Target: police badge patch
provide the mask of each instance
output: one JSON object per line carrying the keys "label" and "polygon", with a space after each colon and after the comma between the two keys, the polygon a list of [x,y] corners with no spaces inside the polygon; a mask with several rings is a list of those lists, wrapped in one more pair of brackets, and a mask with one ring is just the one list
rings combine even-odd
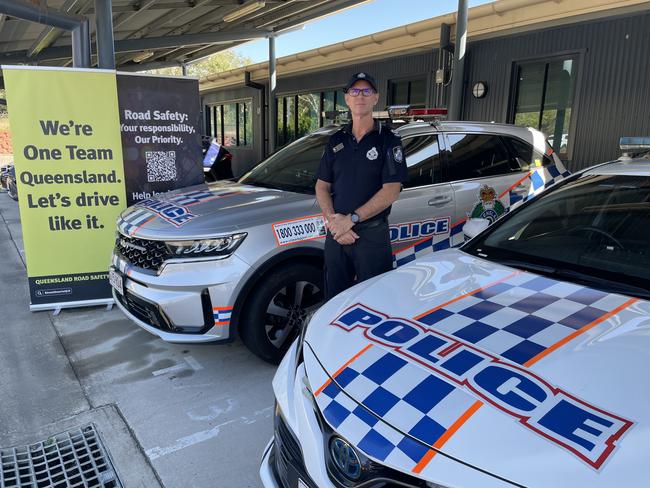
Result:
{"label": "police badge patch", "polygon": [[373,146],[367,153],[366,155],[367,159],[372,160],[376,160],[378,156],[378,153],[376,147]]}
{"label": "police badge patch", "polygon": [[401,147],[399,146],[398,146],[393,148],[393,158],[396,163],[401,163],[403,160],[403,152]]}

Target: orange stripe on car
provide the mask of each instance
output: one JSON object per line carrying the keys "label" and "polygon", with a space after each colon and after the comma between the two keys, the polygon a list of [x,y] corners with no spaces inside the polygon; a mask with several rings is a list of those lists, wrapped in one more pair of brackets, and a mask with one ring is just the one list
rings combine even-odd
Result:
{"label": "orange stripe on car", "polygon": [[517,271],[499,280],[493,282],[464,294],[461,295],[449,301],[424,312],[415,317],[414,316],[414,320],[418,320],[425,316],[429,314],[461,300],[465,298],[473,295],[479,292],[496,285],[504,282],[522,273],[521,271]]}
{"label": "orange stripe on car", "polygon": [[315,392],[314,396],[318,396],[332,381],[334,379],[353,362],[357,359],[372,347],[373,347],[373,344],[367,344],[363,349],[358,352],[349,360],[334,373],[331,378],[330,378]]}
{"label": "orange stripe on car", "polygon": [[507,189],[501,194],[500,193],[499,198],[501,198],[507,194],[517,186],[527,179],[531,177],[533,175],[534,171],[530,171],[527,175],[523,177],[512,185],[512,186]]}
{"label": "orange stripe on car", "polygon": [[552,345],[524,363],[524,367],[529,367],[567,343],[601,323],[617,314],[626,308],[638,301],[639,300],[634,298],[627,301],[618,307],[603,315]]}
{"label": "orange stripe on car", "polygon": [[433,458],[437,452],[435,449],[440,449],[455,433],[483,404],[481,401],[476,401],[472,406],[459,417],[442,435],[432,446],[433,449],[428,451],[427,452],[412,470],[413,473],[420,473],[428,464]]}

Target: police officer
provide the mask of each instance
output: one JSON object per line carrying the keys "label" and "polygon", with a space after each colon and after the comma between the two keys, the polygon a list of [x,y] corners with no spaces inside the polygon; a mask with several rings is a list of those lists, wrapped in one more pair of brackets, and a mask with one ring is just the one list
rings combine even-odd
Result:
{"label": "police officer", "polygon": [[325,295],[328,300],[354,284],[392,269],[392,259],[388,221],[391,205],[397,199],[407,175],[400,138],[387,127],[373,119],[372,112],[378,101],[377,86],[373,77],[360,71],[351,77],[345,88],[345,99],[353,120],[330,137],[320,163],[316,188],[317,200],[325,216],[328,230],[325,243]]}

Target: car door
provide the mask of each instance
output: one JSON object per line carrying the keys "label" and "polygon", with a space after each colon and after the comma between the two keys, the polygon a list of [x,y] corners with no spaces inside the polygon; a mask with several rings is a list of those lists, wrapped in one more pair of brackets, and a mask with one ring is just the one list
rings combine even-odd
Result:
{"label": "car door", "polygon": [[444,182],[443,171],[445,153],[437,132],[403,136],[403,144],[408,173],[408,180],[405,184],[399,198],[393,205],[389,220],[393,253],[397,255],[398,265],[404,256],[409,256],[408,260],[414,259],[415,255],[419,255],[432,251],[437,243],[448,241],[453,218],[456,213],[453,190],[450,184]]}
{"label": "car door", "polygon": [[[457,211],[459,212],[458,225],[462,227],[462,222],[467,218],[485,218],[492,223],[509,210],[511,192],[528,193],[527,178],[529,173],[522,168],[511,154],[501,136],[496,134],[451,132],[444,134],[449,148],[448,167],[445,173],[453,189]],[[453,244],[460,244],[463,236],[457,232],[458,237]]]}

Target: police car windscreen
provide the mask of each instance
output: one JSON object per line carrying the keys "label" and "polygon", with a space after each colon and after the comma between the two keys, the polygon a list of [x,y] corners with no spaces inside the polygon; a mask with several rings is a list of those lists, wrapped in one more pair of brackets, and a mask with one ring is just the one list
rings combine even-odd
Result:
{"label": "police car windscreen", "polygon": [[300,193],[314,194],[317,170],[326,144],[329,138],[329,134],[313,134],[300,139],[275,153],[254,168],[240,179],[239,183]]}
{"label": "police car windscreen", "polygon": [[645,298],[650,297],[650,177],[627,175],[586,175],[575,181],[552,190],[499,222],[481,238],[469,243],[463,250],[484,258],[512,266],[557,276],[566,281],[572,281]]}

